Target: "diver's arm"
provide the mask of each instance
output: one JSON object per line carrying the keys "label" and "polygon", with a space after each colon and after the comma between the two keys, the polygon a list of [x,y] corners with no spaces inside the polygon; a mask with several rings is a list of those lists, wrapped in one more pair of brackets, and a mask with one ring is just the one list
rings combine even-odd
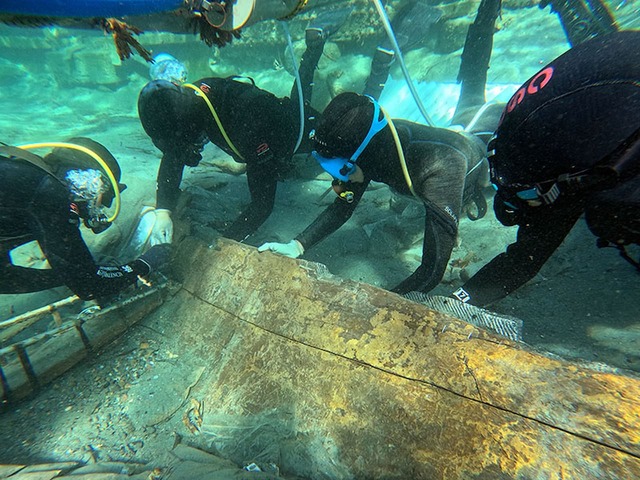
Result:
{"label": "diver's arm", "polygon": [[271,170],[270,164],[266,162],[260,165],[256,165],[253,163],[247,163],[247,177],[248,185],[251,197],[251,202],[242,212],[225,233],[226,237],[240,242],[253,233],[264,223],[271,213],[274,206],[277,187],[277,178]]}
{"label": "diver's arm", "polygon": [[480,270],[468,281],[462,287],[464,297],[469,296],[469,303],[479,306],[485,306],[507,296],[534,277],[562,242],[582,213],[582,208],[573,208],[564,212],[549,210],[553,207],[537,207],[546,209],[533,215],[527,215],[520,221],[516,242],[508,246],[506,252],[498,255]]}
{"label": "diver's arm", "polygon": [[123,266],[100,266],[95,263],[92,256],[83,240],[78,228],[79,220],[74,214],[69,214],[68,202],[55,202],[63,206],[56,209],[48,208],[33,208],[29,219],[31,228],[54,272],[73,292],[83,299],[89,299],[111,295],[116,293],[137,280],[138,275],[145,275],[149,273],[149,268],[144,262],[137,260]]}
{"label": "diver's arm", "polygon": [[306,251],[334,232],[346,222],[351,216],[371,180],[366,180],[361,183],[349,183],[354,196],[353,202],[349,203],[337,197],[334,202],[330,205],[300,234],[295,238],[303,247]]}
{"label": "diver's arm", "polygon": [[413,291],[419,291],[428,292],[437,286],[441,280],[446,270],[451,253],[456,243],[457,231],[457,225],[447,214],[434,207],[427,206],[427,211],[425,221],[425,228],[423,244],[423,252],[421,264],[415,272],[392,290],[397,293],[404,294]]}
{"label": "diver's arm", "polygon": [[179,187],[183,176],[183,172],[185,165],[180,156],[174,152],[168,152],[163,155],[158,172],[157,180],[156,209],[174,210],[177,204],[178,199],[181,192]]}

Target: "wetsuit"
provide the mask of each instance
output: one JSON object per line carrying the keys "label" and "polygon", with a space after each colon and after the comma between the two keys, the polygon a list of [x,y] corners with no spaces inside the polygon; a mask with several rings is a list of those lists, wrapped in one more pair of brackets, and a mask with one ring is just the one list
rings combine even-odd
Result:
{"label": "wetsuit", "polygon": [[[229,238],[241,241],[263,224],[273,210],[278,180],[291,168],[290,162],[299,133],[300,114],[297,88],[295,83],[290,98],[279,98],[239,78],[225,78],[205,78],[194,82],[209,98],[228,136],[240,155],[235,153],[223,136],[205,102],[189,88],[175,86],[166,82],[151,82],[140,93],[138,105],[141,122],[154,143],[163,153],[158,175],[157,208],[173,210],[177,202],[184,166],[196,166],[201,158],[200,152],[209,140],[241,163],[246,163],[246,171],[251,201],[224,234]],[[305,130],[299,152],[310,152],[308,134],[318,113],[309,106],[314,72],[324,45],[320,43],[306,50],[299,70],[306,115]],[[174,96],[167,95],[167,101],[157,107],[157,93],[160,88],[176,90]]]}
{"label": "wetsuit", "polygon": [[[21,160],[0,157],[0,174],[3,184],[0,194],[0,294],[11,294],[33,292],[65,285],[83,299],[103,297],[116,293],[136,281],[138,275],[147,275],[150,269],[144,262],[137,260],[122,266],[97,266],[81,236],[79,228],[80,218],[70,210],[69,190],[60,181],[40,168]],[[14,266],[10,263],[9,250],[36,239],[52,268],[44,270]]]}
{"label": "wetsuit", "polygon": [[[615,186],[603,197],[602,185],[591,169],[609,157],[640,128],[640,32],[620,32],[586,41],[566,52],[536,74],[517,91],[508,104],[502,121],[490,146],[496,151],[490,158],[492,180],[498,189],[494,205],[498,219],[506,225],[519,225],[517,241],[486,265],[464,285],[458,296],[477,305],[486,305],[509,294],[532,278],[558,247],[585,209],[598,209],[598,202],[610,199],[610,194],[618,195],[622,205],[629,191],[637,192],[640,181],[636,174],[640,165],[640,154],[628,161],[626,177],[620,179],[626,187]],[[515,193],[529,191],[537,184],[545,195],[540,207],[519,200]],[[560,194],[554,202],[554,184]]]}
{"label": "wetsuit", "polygon": [[[422,263],[413,274],[394,289],[398,294],[414,290],[429,291],[439,283],[446,269],[448,261],[456,240],[459,217],[465,197],[469,197],[480,176],[485,171],[479,163],[485,161],[485,148],[483,143],[473,136],[444,129],[425,126],[403,120],[394,120],[400,138],[408,169],[416,194],[424,203],[426,210]],[[305,251],[335,231],[349,219],[370,182],[375,181],[385,183],[399,194],[412,195],[405,180],[394,141],[388,128],[377,135],[358,160],[358,165],[362,168],[365,177],[362,183],[349,182],[350,189],[354,194],[354,202],[348,203],[338,198],[306,229],[296,239],[304,246]],[[465,196],[465,183],[468,191]]]}

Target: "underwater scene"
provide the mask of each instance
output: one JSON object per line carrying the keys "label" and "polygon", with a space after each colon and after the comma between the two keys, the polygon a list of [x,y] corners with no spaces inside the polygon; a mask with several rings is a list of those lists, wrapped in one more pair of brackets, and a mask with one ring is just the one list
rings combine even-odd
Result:
{"label": "underwater scene", "polygon": [[484,479],[635,479],[640,473],[640,0],[73,0],[53,2],[2,0],[0,4],[0,253],[0,479]]}

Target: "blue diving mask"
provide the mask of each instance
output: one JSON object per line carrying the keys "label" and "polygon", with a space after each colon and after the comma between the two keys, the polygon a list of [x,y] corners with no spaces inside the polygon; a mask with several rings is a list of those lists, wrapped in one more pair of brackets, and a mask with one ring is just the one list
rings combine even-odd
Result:
{"label": "blue diving mask", "polygon": [[500,189],[497,185],[493,185],[494,188],[502,198],[506,206],[515,210],[525,207],[536,207],[550,204],[556,201],[560,194],[558,183],[553,182],[545,194],[541,189],[540,185],[524,187],[516,191],[510,191],[506,189]]}
{"label": "blue diving mask", "polygon": [[[360,145],[352,155],[348,159],[345,157],[330,157],[321,155],[318,151],[314,150],[311,153],[314,158],[324,170],[335,178],[344,182],[348,182],[350,177],[356,170],[356,163],[359,157],[366,148],[374,136],[384,128],[388,123],[387,118],[383,115],[382,119],[378,119],[380,112],[380,107],[377,101],[371,97],[367,95],[373,104],[374,108],[372,123],[370,128],[366,136]],[[310,133],[310,138],[314,138],[315,134],[315,130]]]}

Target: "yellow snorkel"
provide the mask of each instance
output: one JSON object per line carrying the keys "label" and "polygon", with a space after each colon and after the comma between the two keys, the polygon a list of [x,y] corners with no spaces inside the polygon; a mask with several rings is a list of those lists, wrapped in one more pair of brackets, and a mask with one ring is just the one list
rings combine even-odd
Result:
{"label": "yellow snorkel", "polygon": [[79,151],[88,155],[98,163],[106,173],[113,188],[115,203],[113,215],[107,219],[107,223],[112,223],[116,219],[120,212],[121,206],[121,198],[118,183],[111,170],[103,159],[93,151],[83,146],[64,142],[44,142],[17,146],[18,149],[29,150],[41,148],[66,148]]}

